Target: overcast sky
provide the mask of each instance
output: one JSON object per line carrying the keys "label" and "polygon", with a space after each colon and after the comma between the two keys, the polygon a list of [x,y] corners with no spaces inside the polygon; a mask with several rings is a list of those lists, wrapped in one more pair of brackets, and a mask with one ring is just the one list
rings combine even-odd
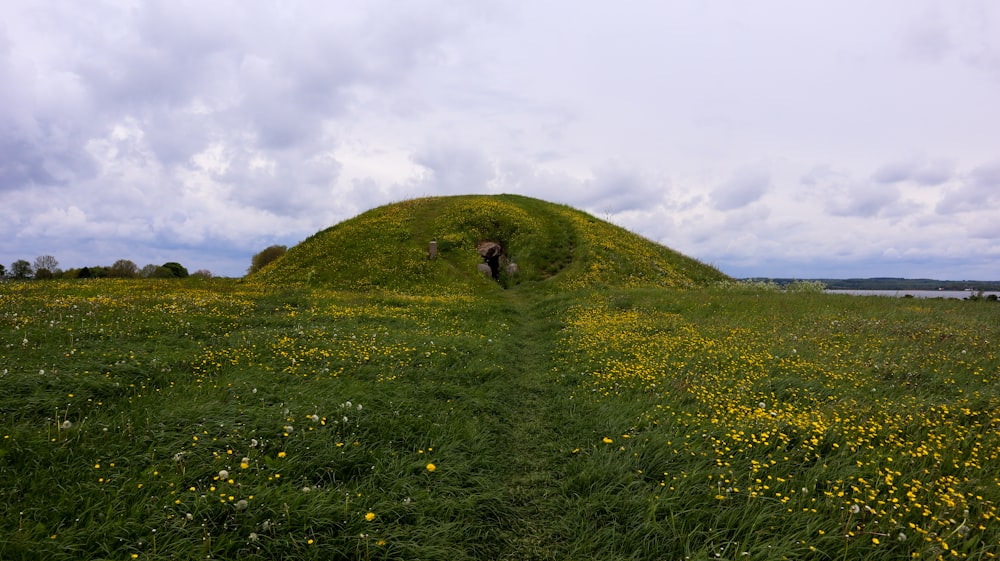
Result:
{"label": "overcast sky", "polygon": [[2,0],[0,12],[0,264],[52,254],[63,268],[110,264],[123,257],[142,265],[169,261],[227,276],[242,276],[254,253],[274,243],[292,246],[317,231],[378,205],[426,195],[516,193],[575,206],[740,277],[925,277],[1000,280],[1000,3],[991,0],[701,1],[315,1],[86,1]]}

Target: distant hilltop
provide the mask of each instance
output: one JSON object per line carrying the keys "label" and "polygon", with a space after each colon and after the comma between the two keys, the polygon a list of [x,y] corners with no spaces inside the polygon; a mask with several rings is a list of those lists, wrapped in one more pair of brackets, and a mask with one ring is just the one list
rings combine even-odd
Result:
{"label": "distant hilltop", "polygon": [[916,290],[969,291],[973,292],[984,291],[1000,291],[1000,281],[946,280],[924,279],[912,279],[888,277],[877,277],[875,278],[829,279],[756,278],[746,280],[766,280],[782,285],[797,281],[817,281],[823,283],[828,289],[839,290]]}

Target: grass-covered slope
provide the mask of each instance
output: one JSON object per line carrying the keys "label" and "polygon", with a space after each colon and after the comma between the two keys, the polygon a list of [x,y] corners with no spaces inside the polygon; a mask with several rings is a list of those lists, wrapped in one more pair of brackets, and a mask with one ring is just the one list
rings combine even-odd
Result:
{"label": "grass-covered slope", "polygon": [[[653,286],[677,288],[701,286],[727,277],[717,270],[630,232],[572,208],[522,196],[469,196],[420,198],[379,207],[313,235],[296,246],[282,258],[254,276],[255,280],[273,286],[299,283],[345,290],[379,289],[406,292],[466,293],[492,286],[475,268],[482,261],[476,251],[476,243],[485,240],[499,242],[521,271],[514,277],[501,276],[501,285],[511,286],[550,281],[560,287]],[[433,239],[437,243],[438,258],[428,259],[428,245]]]}

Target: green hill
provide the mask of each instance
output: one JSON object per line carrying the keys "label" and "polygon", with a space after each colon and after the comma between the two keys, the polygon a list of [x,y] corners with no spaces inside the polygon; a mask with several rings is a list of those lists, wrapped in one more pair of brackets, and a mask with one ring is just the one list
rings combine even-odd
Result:
{"label": "green hill", "polygon": [[[324,230],[296,245],[282,258],[252,276],[253,280],[269,285],[304,284],[344,290],[387,290],[411,293],[467,293],[495,287],[533,286],[542,283],[560,288],[577,287],[648,287],[691,288],[728,278],[718,270],[626,230],[569,207],[517,195],[470,195],[413,199],[376,208]],[[516,263],[519,272],[509,275],[506,266],[500,267],[496,284],[476,268],[485,261],[476,250],[478,242],[493,241],[503,248],[502,264]],[[436,242],[437,258],[429,258],[430,241]]]}

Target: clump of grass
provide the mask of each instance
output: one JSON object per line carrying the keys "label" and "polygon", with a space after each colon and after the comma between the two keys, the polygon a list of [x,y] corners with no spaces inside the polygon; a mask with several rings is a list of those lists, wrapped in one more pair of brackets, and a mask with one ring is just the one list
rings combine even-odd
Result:
{"label": "clump of grass", "polygon": [[814,280],[810,281],[801,280],[797,280],[787,284],[784,288],[786,292],[801,293],[811,293],[816,294],[823,293],[826,289],[826,285],[821,281]]}

